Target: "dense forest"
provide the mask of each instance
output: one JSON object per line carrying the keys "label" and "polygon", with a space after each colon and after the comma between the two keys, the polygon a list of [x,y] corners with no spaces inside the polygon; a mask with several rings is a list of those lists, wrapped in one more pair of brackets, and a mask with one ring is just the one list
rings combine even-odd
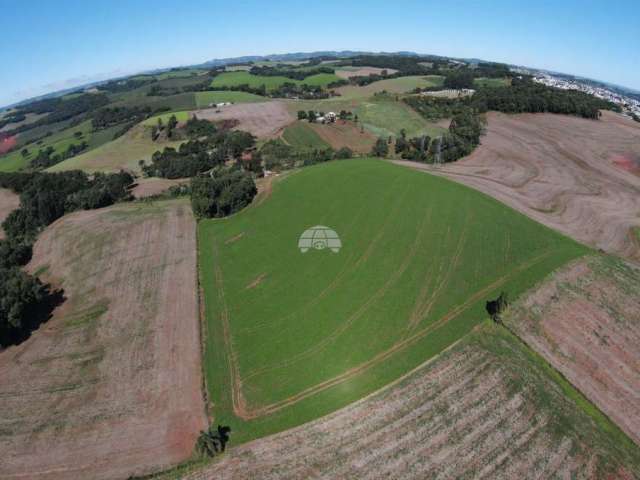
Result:
{"label": "dense forest", "polygon": [[191,200],[194,213],[198,218],[224,217],[237,212],[249,205],[257,193],[257,189],[252,175],[248,172],[238,169],[231,169],[221,168],[216,170],[209,176],[193,178],[191,184]]}
{"label": "dense forest", "polygon": [[[248,132],[223,129],[218,130],[211,122],[191,117],[183,128],[184,134],[190,139],[178,148],[166,147],[161,151],[156,151],[152,156],[150,163],[142,162],[140,164],[145,175],[174,179],[192,177],[224,164],[228,160],[239,160],[244,152],[252,148],[255,144],[255,137]],[[171,126],[171,120],[167,127]]]}
{"label": "dense forest", "polygon": [[345,147],[335,150],[329,147],[322,149],[298,149],[285,143],[280,139],[273,139],[266,142],[257,153],[259,157],[264,164],[264,169],[272,171],[281,171],[304,166],[308,166],[336,159],[347,159],[353,157],[353,151],[347,147]]}
{"label": "dense forest", "polygon": [[479,89],[472,98],[473,106],[482,112],[490,110],[508,113],[540,113],[545,112],[574,115],[588,118],[597,119],[600,115],[599,110],[605,109],[619,111],[619,107],[612,103],[579,91],[569,90],[563,90],[536,83],[529,79],[519,79],[515,78],[510,87],[488,87]]}
{"label": "dense forest", "polygon": [[335,68],[324,67],[320,67],[309,69],[291,68],[287,68],[276,66],[254,66],[250,69],[250,73],[254,75],[271,76],[283,76],[295,80],[303,81],[308,76],[319,74],[335,74]]}
{"label": "dense forest", "polygon": [[99,108],[107,105],[110,101],[106,95],[102,94],[83,94],[76,97],[68,99],[63,99],[59,97],[33,102],[17,108],[21,114],[36,113],[40,114],[47,113],[47,115],[30,124],[25,125],[15,128],[8,133],[12,134],[19,133],[39,126],[52,124],[76,117],[77,118],[83,114],[87,114]]}

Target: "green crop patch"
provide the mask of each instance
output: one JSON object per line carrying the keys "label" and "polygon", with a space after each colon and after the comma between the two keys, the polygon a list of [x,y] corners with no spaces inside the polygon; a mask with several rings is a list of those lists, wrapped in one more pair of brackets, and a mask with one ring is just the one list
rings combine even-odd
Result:
{"label": "green crop patch", "polygon": [[241,85],[247,85],[252,88],[260,88],[263,84],[268,91],[274,90],[286,83],[292,83],[298,85],[306,84],[306,85],[323,87],[333,82],[340,80],[340,78],[333,74],[319,74],[311,75],[302,80],[297,80],[282,76],[272,76],[254,75],[244,71],[234,71],[219,74],[211,81],[211,88],[227,87],[232,88]]}
{"label": "green crop patch", "polygon": [[303,169],[275,184],[271,198],[228,219],[201,221],[198,228],[200,273],[205,305],[205,372],[212,412],[216,422],[231,425],[237,443],[288,428],[328,413],[378,389],[445,349],[486,318],[485,302],[505,290],[513,299],[560,265],[590,250],[532,221],[488,196],[444,179],[372,159],[336,161]]}
{"label": "green crop patch", "polygon": [[299,121],[285,128],[283,135],[284,140],[290,145],[299,149],[321,149],[328,148],[329,144],[322,139],[309,125],[307,122]]}
{"label": "green crop patch", "polygon": [[198,108],[205,108],[212,104],[225,102],[238,103],[248,103],[269,101],[269,99],[262,96],[246,92],[238,91],[205,91],[203,92],[195,92],[195,98],[196,104]]}

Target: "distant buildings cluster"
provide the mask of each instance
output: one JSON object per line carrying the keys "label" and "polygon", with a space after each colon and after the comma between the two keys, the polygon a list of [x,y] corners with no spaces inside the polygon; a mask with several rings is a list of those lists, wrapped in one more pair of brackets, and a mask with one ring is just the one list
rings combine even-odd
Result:
{"label": "distant buildings cluster", "polygon": [[566,90],[578,90],[602,99],[607,100],[618,105],[622,108],[624,114],[628,116],[635,115],[640,117],[640,101],[612,91],[603,87],[592,86],[575,80],[570,80],[553,76],[547,73],[537,72],[533,78],[534,81],[548,86]]}

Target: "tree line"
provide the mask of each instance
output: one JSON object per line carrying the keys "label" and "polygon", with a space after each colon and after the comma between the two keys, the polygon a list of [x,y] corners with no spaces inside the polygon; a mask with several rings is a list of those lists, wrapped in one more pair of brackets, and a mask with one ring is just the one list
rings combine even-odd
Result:
{"label": "tree line", "polygon": [[20,206],[9,215],[2,224],[7,238],[0,240],[0,348],[24,341],[42,322],[47,320],[53,308],[62,301],[63,292],[44,284],[36,277],[26,273],[20,268],[28,263],[31,257],[33,243],[42,229],[70,211],[104,207],[117,201],[130,199],[128,187],[133,181],[132,176],[125,172],[110,174],[95,174],[91,179],[81,170],[57,173],[0,173],[0,188],[9,188],[20,195]]}
{"label": "tree line", "polygon": [[332,160],[348,159],[353,157],[353,152],[350,148],[346,147],[335,150],[330,147],[322,149],[298,149],[290,145],[285,144],[281,139],[273,139],[266,142],[257,152],[257,156],[264,165],[265,169],[273,171],[282,171],[300,167],[313,165],[326,162]]}
{"label": "tree line", "polygon": [[471,102],[473,106],[482,112],[490,110],[508,113],[540,113],[544,112],[574,115],[586,118],[597,119],[600,115],[600,110],[609,110],[620,111],[620,107],[610,102],[579,91],[571,90],[564,90],[537,83],[528,78],[519,79],[514,77],[511,87],[487,87],[479,89],[473,96]]}
{"label": "tree line", "polygon": [[24,125],[12,129],[9,133],[13,135],[40,126],[52,124],[90,113],[110,103],[109,98],[104,94],[84,94],[68,99],[64,99],[59,97],[41,100],[18,107],[18,111],[23,114],[32,113],[36,113],[40,114],[47,113],[47,115],[34,122]]}
{"label": "tree line", "polygon": [[192,177],[208,171],[217,166],[223,165],[229,160],[239,161],[243,153],[255,145],[255,137],[248,132],[223,129],[217,129],[214,124],[205,120],[201,120],[194,116],[187,121],[183,129],[189,140],[182,144],[178,148],[166,147],[161,151],[156,151],[152,156],[149,164],[141,160],[140,165],[145,175],[172,179]]}
{"label": "tree line", "polygon": [[310,76],[318,74],[335,74],[335,69],[328,67],[319,67],[310,69],[290,68],[285,68],[277,66],[253,66],[248,72],[253,75],[270,76],[281,76],[295,80],[304,81],[304,79]]}

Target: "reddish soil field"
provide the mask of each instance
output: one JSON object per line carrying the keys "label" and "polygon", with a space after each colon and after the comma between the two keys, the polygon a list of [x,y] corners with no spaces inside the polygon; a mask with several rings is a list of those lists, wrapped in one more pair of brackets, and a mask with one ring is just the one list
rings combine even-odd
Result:
{"label": "reddish soil field", "polygon": [[598,256],[580,260],[555,273],[552,278],[515,305],[505,321],[529,344],[544,357],[640,445],[640,268],[613,258]]}
{"label": "reddish soil field", "polygon": [[369,153],[377,138],[367,131],[363,132],[353,123],[339,120],[335,123],[329,124],[321,124],[313,123],[308,125],[324,140],[334,149],[338,149],[344,147],[350,147],[354,152],[361,153]]}
{"label": "reddish soil field", "polygon": [[286,104],[280,101],[271,101],[269,102],[236,104],[220,108],[213,108],[194,111],[198,118],[217,122],[223,120],[238,120],[238,124],[235,129],[247,131],[260,138],[268,138],[276,136],[281,130],[289,124],[295,121],[295,117],[288,111]]}
{"label": "reddish soil field", "polygon": [[190,183],[190,179],[173,179],[157,178],[141,178],[136,181],[135,185],[131,191],[132,195],[136,198],[143,198],[151,196],[158,195],[163,193],[173,186]]}
{"label": "reddish soil field", "polygon": [[67,300],[55,310],[52,318],[23,343],[0,353],[0,479],[121,479],[162,469],[189,458],[199,431],[207,424],[201,390],[202,383],[197,295],[195,222],[187,201],[172,201],[110,207],[106,209],[79,212],[64,217],[47,228],[37,240],[28,270],[64,289]]}
{"label": "reddish soil field", "polygon": [[[19,196],[7,189],[0,188],[0,225],[5,219],[12,211],[18,208],[20,203]],[[0,239],[4,238],[5,235],[3,230],[0,226]]]}
{"label": "reddish soil field", "polygon": [[616,158],[637,158],[640,154],[640,124],[614,113],[605,111],[600,121],[550,114],[532,114],[508,115],[497,113],[488,114],[487,133],[481,140],[482,144],[468,157],[437,169],[421,164],[398,162],[406,165],[424,169],[468,185],[492,196],[536,220],[584,243],[640,262],[640,247],[633,233],[633,228],[640,226],[640,178],[614,163]]}
{"label": "reddish soil field", "polygon": [[387,74],[392,74],[398,71],[394,69],[384,69],[376,67],[363,67],[356,70],[336,70],[335,73],[338,77],[346,79],[357,76],[368,76],[374,74],[380,75],[383,70],[387,70]]}
{"label": "reddish soil field", "polygon": [[622,169],[640,176],[640,155],[622,154],[616,154],[611,156],[611,161],[618,167]]}
{"label": "reddish soil field", "polygon": [[3,137],[0,137],[0,154],[3,154],[7,152],[13,148],[16,144],[17,142],[15,134],[14,136]]}
{"label": "reddish soil field", "polygon": [[[218,479],[305,479],[313,478],[362,479],[482,478],[489,479],[566,478],[587,479],[606,478],[634,478],[632,472],[640,458],[640,450],[632,448],[621,454],[592,424],[589,418],[561,393],[557,386],[537,363],[532,362],[523,345],[500,327],[484,324],[441,355],[382,390],[330,415],[293,429],[228,450],[223,457],[209,466],[189,474],[183,472],[178,478],[193,480]],[[557,419],[572,420],[572,426],[562,432],[557,429]],[[546,406],[537,403],[539,388],[548,391]]]}

